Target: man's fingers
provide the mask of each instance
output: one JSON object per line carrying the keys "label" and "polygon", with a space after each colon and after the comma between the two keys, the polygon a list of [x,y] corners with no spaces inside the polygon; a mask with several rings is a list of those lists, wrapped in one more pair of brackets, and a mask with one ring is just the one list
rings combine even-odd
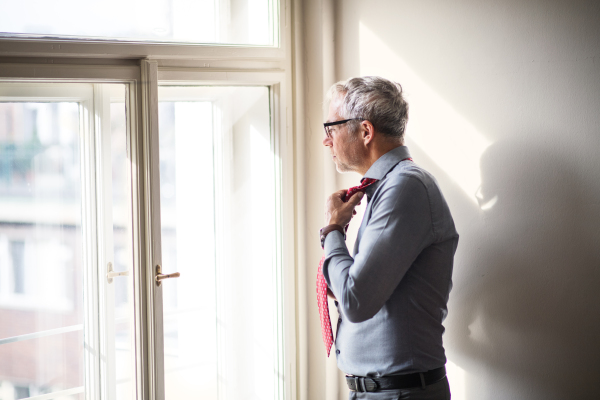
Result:
{"label": "man's fingers", "polygon": [[363,192],[359,192],[355,194],[348,200],[348,205],[349,203],[352,207],[356,207],[361,200],[363,198],[364,194]]}
{"label": "man's fingers", "polygon": [[364,196],[364,192],[357,192],[346,202],[344,202],[347,191],[345,190],[340,190],[333,193],[327,198],[326,205],[325,219],[328,224],[337,224],[343,226],[347,225],[350,221],[353,215],[356,215],[355,208]]}
{"label": "man's fingers", "polygon": [[343,200],[346,194],[346,190],[339,190],[335,192],[334,192],[333,196]]}

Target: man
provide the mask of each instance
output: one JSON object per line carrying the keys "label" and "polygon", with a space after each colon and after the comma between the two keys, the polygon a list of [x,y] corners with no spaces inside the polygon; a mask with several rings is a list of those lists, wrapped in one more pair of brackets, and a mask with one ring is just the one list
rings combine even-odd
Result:
{"label": "man", "polygon": [[[338,172],[354,171],[363,175],[362,183],[366,188],[358,191],[345,202],[346,190],[333,193],[326,201],[326,226],[321,231],[321,242],[325,252],[322,269],[325,280],[340,313],[335,342],[338,367],[346,373],[351,399],[450,399],[450,394],[444,366],[446,361],[442,340],[443,329],[442,322],[446,315],[453,263],[458,237],[449,208],[433,176],[413,162],[403,142],[409,107],[403,97],[400,85],[378,77],[362,77],[335,84],[330,91],[331,99],[323,144],[329,147]],[[345,229],[364,195],[368,202],[351,257],[345,243]]]}

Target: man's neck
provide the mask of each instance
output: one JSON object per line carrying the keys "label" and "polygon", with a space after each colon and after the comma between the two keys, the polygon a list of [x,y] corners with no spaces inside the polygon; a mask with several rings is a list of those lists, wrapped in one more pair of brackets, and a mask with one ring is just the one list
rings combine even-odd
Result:
{"label": "man's neck", "polygon": [[371,144],[373,145],[368,148],[367,156],[364,163],[357,172],[364,176],[373,164],[382,156],[392,150],[396,148],[404,145],[404,142],[382,140]]}

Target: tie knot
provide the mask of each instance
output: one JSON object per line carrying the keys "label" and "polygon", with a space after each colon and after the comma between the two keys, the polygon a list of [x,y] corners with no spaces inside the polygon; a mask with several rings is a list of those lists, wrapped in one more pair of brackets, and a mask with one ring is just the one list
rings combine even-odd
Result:
{"label": "tie knot", "polygon": [[344,199],[346,203],[355,193],[360,192],[365,192],[366,188],[378,181],[377,179],[368,178],[364,178],[361,182],[361,185],[352,187],[348,189]]}

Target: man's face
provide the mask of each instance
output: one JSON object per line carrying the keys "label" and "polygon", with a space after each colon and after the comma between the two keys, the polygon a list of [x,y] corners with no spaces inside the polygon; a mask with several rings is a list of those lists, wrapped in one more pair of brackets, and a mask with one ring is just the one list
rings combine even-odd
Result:
{"label": "man's face", "polygon": [[[326,136],[323,141],[324,145],[330,148],[337,171],[341,173],[344,172],[357,171],[361,158],[361,144],[357,133],[350,132],[346,123],[344,124],[331,126],[331,137]],[[342,100],[342,96],[337,96],[330,102],[327,122],[333,122],[345,119],[340,116],[338,111]]]}

